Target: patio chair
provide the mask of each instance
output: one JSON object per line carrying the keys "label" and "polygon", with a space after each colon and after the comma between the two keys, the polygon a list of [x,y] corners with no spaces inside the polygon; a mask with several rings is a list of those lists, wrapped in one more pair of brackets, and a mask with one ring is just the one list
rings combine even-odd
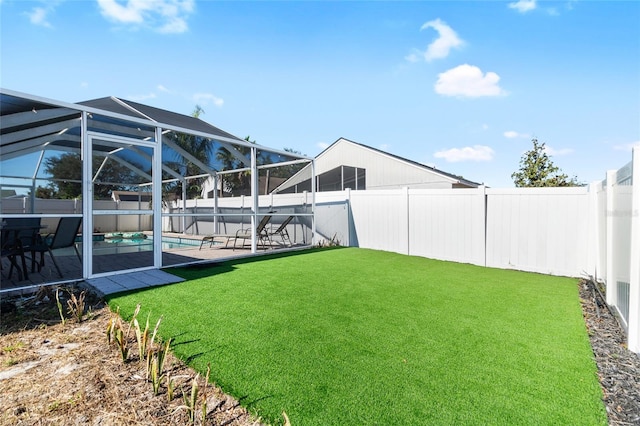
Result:
{"label": "patio chair", "polygon": [[53,254],[53,250],[62,248],[73,247],[80,262],[82,262],[80,255],[77,248],[76,238],[82,221],[82,217],[62,217],[59,222],[56,230],[54,234],[49,234],[37,244],[30,248],[32,255],[32,261],[35,262],[35,254],[40,252],[40,261],[38,265],[38,270],[41,270],[44,265],[44,253],[48,252],[61,279],[63,275],[59,267]]}
{"label": "patio chair", "polygon": [[[269,242],[270,244],[270,238],[269,234],[266,229],[267,224],[268,224],[272,217],[271,215],[265,215],[258,224],[256,228],[256,234],[259,244],[261,243],[266,250],[266,243]],[[227,238],[227,242],[224,247],[226,247],[231,239],[235,240],[233,248],[235,250],[238,239],[243,240],[243,247],[244,245],[244,241],[252,238],[252,233],[250,228],[238,230],[235,235]]]}
{"label": "patio chair", "polygon": [[[205,236],[202,238],[199,250],[201,250],[205,243],[209,243],[209,247],[211,248],[215,242],[216,238],[226,238],[225,248],[227,248],[230,241],[233,240],[234,244],[233,248],[235,251],[237,240],[243,240],[243,247],[244,245],[244,240],[251,239],[251,228],[244,228],[239,230],[234,234],[213,234]],[[258,238],[258,242],[262,244],[265,249],[266,247],[266,242],[270,240],[266,227],[272,216],[270,215],[265,215],[261,220],[256,228],[256,234]]]}
{"label": "patio chair", "polygon": [[276,230],[268,233],[269,237],[279,235],[284,245],[288,240],[288,245],[291,246],[292,244],[287,229],[287,227],[294,218],[294,216],[289,216],[283,222]]}
{"label": "patio chair", "polygon": [[[7,277],[11,278],[14,266],[18,272],[19,280],[25,279],[29,278],[26,269],[25,254],[35,244],[38,233],[41,228],[41,218],[36,218],[25,217],[21,218],[8,218],[4,220],[2,232],[0,236],[0,257],[8,257],[11,266]],[[18,257],[20,257],[22,262],[22,268],[17,264]],[[0,269],[2,269],[1,262]]]}

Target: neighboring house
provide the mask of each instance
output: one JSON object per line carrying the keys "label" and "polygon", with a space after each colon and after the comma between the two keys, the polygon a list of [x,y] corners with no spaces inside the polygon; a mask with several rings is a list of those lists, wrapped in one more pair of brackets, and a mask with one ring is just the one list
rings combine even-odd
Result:
{"label": "neighboring house", "polygon": [[[340,191],[348,188],[354,190],[390,189],[402,187],[432,189],[475,188],[482,185],[463,178],[414,161],[403,158],[344,138],[340,138],[315,158],[316,191]],[[284,193],[295,193],[311,190],[310,177],[312,168],[308,165],[277,188],[273,192]]]}
{"label": "neighboring house", "polygon": [[128,201],[149,203],[152,199],[152,194],[149,192],[144,192],[122,191],[112,191],[112,200],[117,202],[120,201]]}
{"label": "neighboring house", "polygon": [[[210,178],[202,183],[202,198],[214,198],[214,186],[217,186],[218,196],[223,197],[231,197],[244,195],[247,196],[251,194],[251,190],[250,187],[232,190],[227,187],[224,182],[224,175],[219,175],[219,179],[217,181]],[[272,193],[276,188],[286,181],[286,179],[278,177],[272,177],[268,175],[263,176],[259,176],[258,183],[258,195],[264,195]],[[220,190],[224,187],[224,191]]]}

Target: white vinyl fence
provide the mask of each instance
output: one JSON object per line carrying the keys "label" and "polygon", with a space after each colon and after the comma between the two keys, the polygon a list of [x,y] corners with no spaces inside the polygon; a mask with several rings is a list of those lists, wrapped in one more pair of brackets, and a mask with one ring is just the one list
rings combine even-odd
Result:
{"label": "white vinyl fence", "polygon": [[[49,215],[49,217],[43,217],[41,222],[46,232],[54,232],[57,227],[59,216],[75,214],[82,214],[82,199],[36,199],[32,201],[29,197],[17,197],[2,199],[2,214],[24,214]],[[148,231],[152,229],[151,217],[143,215],[96,215],[93,219],[93,228],[98,232],[113,232]],[[127,201],[95,200],[93,208],[108,210],[137,210],[142,207],[138,201]],[[142,208],[148,208],[145,203]],[[60,215],[55,217],[50,215]]]}
{"label": "white vinyl fence", "polygon": [[627,331],[629,349],[640,353],[640,149],[635,149],[632,162],[619,170],[608,172],[605,181],[578,188],[458,189],[411,189],[323,192],[316,194],[316,221],[324,234],[315,238],[325,238],[336,230],[341,235],[348,232],[340,241],[345,245],[390,251],[405,254],[499,268],[575,277],[590,277],[606,285],[607,302],[616,310],[622,325]]}
{"label": "white vinyl fence", "polygon": [[[207,235],[211,234],[228,235],[234,234],[241,229],[247,229],[251,227],[252,207],[252,198],[247,196],[212,199],[195,199],[184,202],[179,200],[164,209],[162,221],[162,232],[184,233],[191,235]],[[260,196],[258,200],[258,214],[263,215],[268,214],[273,217],[269,222],[270,228],[275,229],[292,215],[292,220],[286,227],[289,237],[293,243],[312,244],[312,200],[311,193],[304,193]]]}
{"label": "white vinyl fence", "polygon": [[620,169],[607,172],[606,179],[597,185],[599,209],[597,243],[598,250],[597,265],[601,272],[596,276],[606,284],[607,303],[615,308],[623,326],[628,331],[628,347],[635,352],[640,352],[640,148],[635,148],[632,161]]}
{"label": "white vinyl fence", "polygon": [[[583,276],[589,272],[588,220],[589,191],[587,187],[563,188],[493,189],[482,187],[476,189],[410,189],[343,192],[345,201],[349,206],[353,228],[348,245],[391,251],[411,255],[507,269],[513,269],[565,276]],[[317,204],[321,206],[327,193],[318,193]],[[338,193],[330,193],[334,201]],[[318,221],[322,217],[317,213]]]}

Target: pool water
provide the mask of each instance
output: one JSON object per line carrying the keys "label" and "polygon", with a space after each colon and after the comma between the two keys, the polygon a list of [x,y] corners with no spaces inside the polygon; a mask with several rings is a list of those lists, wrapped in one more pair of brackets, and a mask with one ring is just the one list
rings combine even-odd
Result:
{"label": "pool water", "polygon": [[[94,255],[99,255],[116,254],[140,252],[153,250],[153,237],[143,239],[113,239],[93,240],[92,245]],[[178,237],[170,237],[164,236],[162,239],[162,251],[171,250],[200,248],[201,240]],[[58,250],[61,255],[74,255],[74,251],[72,247]],[[78,241],[78,250],[82,251],[82,242]]]}
{"label": "pool water", "polygon": [[[153,238],[147,238],[145,239],[106,239],[102,241],[93,241],[93,248],[94,252],[106,249],[107,250],[111,250],[115,248],[130,248],[137,247],[137,251],[153,250]],[[162,250],[170,250],[200,247],[201,240],[190,239],[178,237],[162,237]]]}

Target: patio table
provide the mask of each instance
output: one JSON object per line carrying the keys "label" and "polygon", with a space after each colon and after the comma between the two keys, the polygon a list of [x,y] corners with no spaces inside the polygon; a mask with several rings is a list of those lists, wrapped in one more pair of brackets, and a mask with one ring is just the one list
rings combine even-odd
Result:
{"label": "patio table", "polygon": [[[0,223],[1,245],[1,250],[4,256],[5,252],[11,264],[9,275],[10,279],[14,266],[18,272],[18,276],[19,280],[28,280],[28,274],[26,264],[24,246],[20,234],[25,231],[31,231],[31,238],[33,243],[40,230],[48,227],[45,225],[16,225],[8,224],[4,223]],[[21,258],[22,268],[18,265],[17,259],[18,255]]]}

